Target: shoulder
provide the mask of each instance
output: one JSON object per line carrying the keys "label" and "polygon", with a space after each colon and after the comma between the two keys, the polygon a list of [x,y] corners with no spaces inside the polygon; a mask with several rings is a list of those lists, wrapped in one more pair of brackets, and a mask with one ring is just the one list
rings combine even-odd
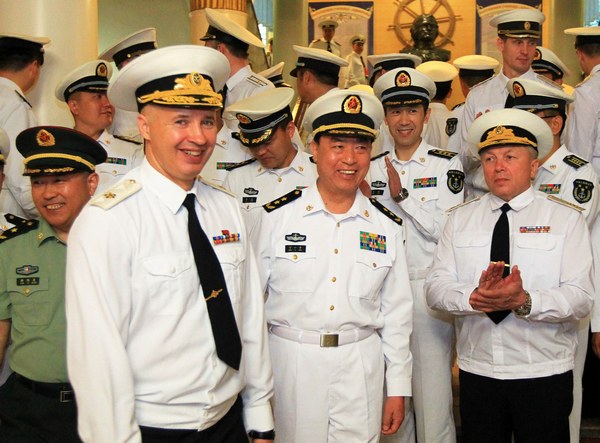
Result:
{"label": "shoulder", "polygon": [[495,75],[475,85],[470,89],[469,94],[473,91],[475,90],[482,89],[483,86],[488,84],[495,79],[496,79],[497,75]]}
{"label": "shoulder", "polygon": [[458,110],[460,107],[464,106],[465,102],[461,102],[463,103],[456,104],[452,109],[452,111]]}
{"label": "shoulder", "polygon": [[545,196],[547,200],[548,200],[559,205],[561,205],[574,210],[580,212],[580,213],[586,209],[583,207],[567,201],[556,196],[551,194],[549,194]]}
{"label": "shoulder", "polygon": [[475,202],[478,202],[481,198],[482,197],[477,197],[473,199],[459,204],[451,207],[446,210],[446,213],[450,213],[460,208],[462,208]]}
{"label": "shoulder", "polygon": [[369,200],[374,207],[391,220],[398,225],[402,226],[403,222],[402,219],[386,207],[375,198],[369,198]]}
{"label": "shoulder", "polygon": [[142,186],[135,179],[126,179],[109,188],[103,193],[95,197],[90,200],[90,205],[99,207],[107,211],[122,202],[142,189]]}
{"label": "shoulder", "polygon": [[257,160],[254,158],[252,158],[232,165],[226,166],[225,169],[227,171],[231,171],[242,167],[253,163]]}
{"label": "shoulder", "polygon": [[263,205],[263,209],[268,213],[269,213],[290,203],[300,198],[302,194],[302,190],[294,190],[270,202]]}
{"label": "shoulder", "polygon": [[0,232],[0,243],[4,242],[22,235],[32,231],[36,229],[39,224],[39,220],[30,220],[26,219],[10,214],[6,214],[6,218],[10,223],[14,224],[14,227],[3,232]]}
{"label": "shoulder", "polygon": [[311,41],[310,45],[314,45],[318,43],[319,41],[320,43],[320,39],[313,39],[315,40]]}
{"label": "shoulder", "polygon": [[453,158],[458,155],[456,152],[452,151],[445,150],[439,149],[429,149],[428,154],[435,157],[444,158],[449,160]]}
{"label": "shoulder", "polygon": [[114,138],[118,140],[132,144],[136,146],[140,146],[144,144],[131,138],[125,136],[117,135],[113,135]]}
{"label": "shoulder", "polygon": [[267,86],[272,85],[272,83],[264,77],[258,74],[252,72],[247,78],[246,76],[245,82],[250,84],[256,87],[263,87]]}
{"label": "shoulder", "polygon": [[569,154],[563,158],[563,162],[577,170],[583,166],[587,165],[589,162],[573,154]]}
{"label": "shoulder", "polygon": [[380,159],[384,157],[390,153],[390,151],[386,151],[372,157],[370,160],[372,162]]}
{"label": "shoulder", "polygon": [[235,194],[230,191],[226,188],[210,180],[201,177],[200,176],[199,181],[205,185],[211,188],[221,192],[227,194],[227,195],[235,198]]}

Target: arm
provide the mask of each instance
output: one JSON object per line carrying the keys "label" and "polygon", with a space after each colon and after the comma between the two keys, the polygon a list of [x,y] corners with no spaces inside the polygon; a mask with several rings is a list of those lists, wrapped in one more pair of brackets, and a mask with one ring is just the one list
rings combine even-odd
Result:
{"label": "arm", "polygon": [[6,349],[8,348],[8,344],[10,339],[11,321],[9,318],[4,320],[0,320],[0,367],[4,360],[6,353]]}
{"label": "arm", "polygon": [[591,162],[593,154],[595,135],[597,131],[598,117],[596,98],[596,94],[591,94],[587,87],[584,85],[575,89],[575,100],[573,103],[571,113],[567,121],[567,134],[566,143],[569,150],[587,160]]}
{"label": "arm", "polygon": [[384,406],[382,429],[382,434],[389,435],[396,433],[401,425],[403,421],[405,413],[405,397],[393,396],[391,397],[387,397]]}

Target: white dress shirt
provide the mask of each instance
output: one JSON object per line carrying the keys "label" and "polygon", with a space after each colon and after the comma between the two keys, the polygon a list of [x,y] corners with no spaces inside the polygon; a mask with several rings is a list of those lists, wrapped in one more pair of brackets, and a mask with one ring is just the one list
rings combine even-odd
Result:
{"label": "white dress shirt", "polygon": [[[130,172],[122,183],[122,191],[139,185],[141,189],[128,197],[121,197],[118,190],[113,191],[120,202],[106,210],[95,205],[112,199],[100,196],[93,200],[80,214],[69,235],[66,299],[68,327],[67,337],[69,374],[77,396],[79,432],[84,441],[107,442],[140,442],[139,425],[162,428],[203,430],[215,424],[229,409],[241,391],[244,403],[244,417],[247,428],[262,431],[273,429],[273,424],[269,402],[272,394],[272,379],[263,311],[263,298],[259,283],[255,260],[237,202],[227,193],[197,181],[190,192],[197,194],[196,210],[201,224],[214,248],[222,267],[242,341],[242,360],[239,372],[228,367],[217,357],[209,318],[188,235],[187,210],[181,206],[187,192],[157,172],[145,159],[141,166]],[[238,241],[217,243],[216,237],[237,235]]]}
{"label": "white dress shirt", "polygon": [[448,142],[449,136],[447,128],[447,122],[449,118],[452,118],[452,112],[447,108],[445,104],[436,102],[432,102],[429,106],[431,110],[430,116],[422,135],[424,140],[429,144],[437,148],[446,149]]}

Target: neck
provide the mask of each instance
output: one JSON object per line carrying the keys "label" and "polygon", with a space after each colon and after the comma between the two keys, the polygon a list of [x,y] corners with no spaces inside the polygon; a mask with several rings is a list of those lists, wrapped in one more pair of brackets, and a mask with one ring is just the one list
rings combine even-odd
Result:
{"label": "neck", "polygon": [[420,145],[422,140],[421,137],[416,144],[414,146],[408,147],[395,146],[395,150],[396,156],[399,160],[406,161],[410,160]]}
{"label": "neck", "polygon": [[231,70],[230,73],[230,78],[235,74],[246,66],[248,65],[248,61],[245,59],[241,59],[233,57],[230,57],[229,61]]}
{"label": "neck", "polygon": [[104,128],[99,128],[88,125],[76,120],[75,124],[74,129],[87,135],[95,140],[98,140],[104,130]]}
{"label": "neck", "polygon": [[506,65],[504,65],[502,69],[503,74],[509,79],[511,79],[519,77],[525,74],[528,71],[522,72],[518,72],[514,70]]}
{"label": "neck", "polygon": [[540,165],[542,165],[559,149],[561,145],[560,143],[560,139],[559,135],[554,137],[554,142],[553,146],[551,150],[545,158],[541,159],[540,160]]}
{"label": "neck", "polygon": [[319,180],[317,180],[317,188],[322,199],[328,211],[334,214],[344,214],[348,212],[354,203],[356,195],[356,191],[349,193],[331,192],[323,187]]}
{"label": "neck", "polygon": [[10,71],[0,71],[0,77],[4,77],[18,85],[21,90],[25,93],[29,91],[27,77],[23,71],[16,71],[18,72]]}

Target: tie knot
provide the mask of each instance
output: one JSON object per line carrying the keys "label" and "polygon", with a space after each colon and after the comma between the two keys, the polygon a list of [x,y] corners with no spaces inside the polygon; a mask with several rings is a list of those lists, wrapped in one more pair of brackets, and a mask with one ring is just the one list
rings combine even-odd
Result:
{"label": "tie knot", "polygon": [[189,211],[195,211],[195,195],[191,193],[188,193],[185,198],[183,204],[184,207]]}
{"label": "tie knot", "polygon": [[501,208],[500,208],[503,213],[505,213],[512,209],[510,205],[508,203],[504,203],[506,204],[503,204]]}

